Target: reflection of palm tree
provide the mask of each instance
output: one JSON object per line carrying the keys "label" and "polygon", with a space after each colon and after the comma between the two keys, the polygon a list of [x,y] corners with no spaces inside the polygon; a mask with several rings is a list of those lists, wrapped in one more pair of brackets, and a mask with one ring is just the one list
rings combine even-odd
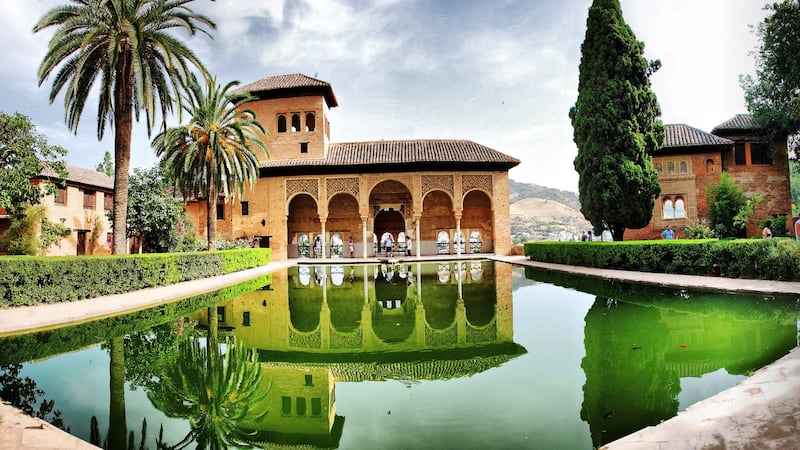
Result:
{"label": "reflection of palm tree", "polygon": [[126,445],[127,429],[126,424],[125,401],[125,368],[124,345],[124,337],[117,337],[109,341],[110,347],[110,364],[109,368],[110,380],[110,401],[109,424],[107,448],[112,449],[124,449]]}
{"label": "reflection of palm tree", "polygon": [[268,410],[254,411],[252,407],[260,403],[267,395],[269,390],[261,388],[262,368],[255,360],[255,353],[236,340],[225,339],[226,353],[221,355],[213,327],[215,317],[209,316],[210,327],[207,347],[203,349],[198,338],[190,336],[180,342],[176,351],[163,366],[163,371],[159,375],[160,383],[147,394],[152,403],[168,417],[179,418],[189,418],[191,430],[179,443],[171,446],[159,441],[158,448],[183,449],[194,441],[198,448],[224,449],[232,446],[250,447],[255,433],[244,430],[240,425],[245,418],[249,423],[258,420],[267,414]]}

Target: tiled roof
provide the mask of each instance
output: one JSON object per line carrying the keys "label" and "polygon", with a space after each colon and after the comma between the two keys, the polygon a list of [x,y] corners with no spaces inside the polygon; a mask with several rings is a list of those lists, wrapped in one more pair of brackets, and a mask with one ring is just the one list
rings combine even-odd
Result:
{"label": "tiled roof", "polygon": [[[106,174],[89,169],[81,168],[76,166],[68,165],[66,167],[68,171],[67,181],[70,182],[87,186],[105,189],[109,190],[113,190],[114,186],[114,179]],[[58,175],[48,167],[42,171],[42,176],[45,177],[58,178]]]}
{"label": "tiled roof", "polygon": [[669,124],[665,126],[665,136],[664,145],[658,150],[665,150],[677,148],[694,147],[720,146],[727,147],[733,145],[733,141],[714,135],[684,124]]}
{"label": "tiled roof", "polygon": [[338,103],[334,94],[330,83],[298,73],[266,77],[238,88],[237,91],[245,91],[255,95],[261,93],[273,93],[288,92],[301,90],[316,90],[320,91],[324,94],[329,107],[337,107]]}
{"label": "tiled roof", "polygon": [[495,167],[509,169],[519,164],[519,160],[495,150],[468,140],[396,140],[394,141],[374,141],[343,143],[333,143],[329,145],[327,158],[321,159],[268,160],[261,166],[265,168],[312,167],[324,166],[331,167],[368,167],[386,168],[390,166],[401,166],[406,169],[416,169],[449,167],[455,169],[467,166],[474,168],[479,165],[486,168]]}
{"label": "tiled roof", "polygon": [[712,133],[717,134],[718,132],[729,131],[744,131],[759,130],[763,127],[758,126],[752,116],[748,114],[737,114],[736,116],[716,126],[712,131]]}

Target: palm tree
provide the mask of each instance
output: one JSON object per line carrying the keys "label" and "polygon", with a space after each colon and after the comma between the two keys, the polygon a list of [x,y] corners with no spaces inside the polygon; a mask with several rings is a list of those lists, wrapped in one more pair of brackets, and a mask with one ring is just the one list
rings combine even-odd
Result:
{"label": "palm tree", "polygon": [[[262,369],[255,350],[246,349],[245,344],[234,337],[223,341],[226,349],[225,354],[220,354],[220,345],[210,328],[205,350],[201,345],[200,339],[195,336],[188,336],[179,343],[175,353],[160,365],[162,371],[158,375],[159,382],[147,391],[147,396],[155,407],[171,418],[188,418],[191,430],[178,444],[168,445],[159,435],[157,448],[174,450],[186,448],[194,442],[197,448],[219,450],[233,447],[250,448],[257,437],[257,431],[242,428],[243,422],[256,423],[269,413],[264,402],[272,386],[262,382]],[[209,328],[216,320],[216,316],[209,316]],[[208,308],[210,313],[216,308]]]}
{"label": "palm tree", "polygon": [[267,157],[267,148],[260,136],[268,134],[266,130],[257,120],[254,111],[242,108],[244,104],[254,99],[251,95],[242,91],[230,90],[239,83],[234,81],[221,88],[215,79],[204,73],[205,91],[195,77],[191,77],[182,101],[182,107],[191,117],[189,123],[162,131],[154,139],[152,144],[157,156],[161,157],[166,172],[172,175],[175,185],[186,198],[206,197],[207,209],[207,228],[208,250],[214,250],[216,241],[216,202],[219,194],[223,193],[227,201],[235,195],[243,196],[245,184],[254,185],[258,177],[260,164],[258,156],[250,147],[255,146]]}
{"label": "palm tree", "polygon": [[145,110],[148,133],[152,130],[158,105],[163,119],[172,109],[173,101],[189,72],[189,63],[201,69],[203,65],[187,46],[168,32],[172,29],[184,29],[192,35],[199,31],[211,37],[209,30],[216,26],[209,18],[198,14],[186,6],[192,0],[71,0],[70,4],[58,6],[45,13],[33,29],[35,33],[55,26],[47,52],[38,70],[39,86],[54,73],[50,103],[64,90],[65,120],[69,128],[76,133],[83,110],[93,85],[99,80],[99,97],[97,123],[98,140],[102,140],[107,120],[115,132],[114,155],[115,178],[113,210],[113,253],[126,253],[127,198],[132,125],[134,114],[138,121],[140,111]]}

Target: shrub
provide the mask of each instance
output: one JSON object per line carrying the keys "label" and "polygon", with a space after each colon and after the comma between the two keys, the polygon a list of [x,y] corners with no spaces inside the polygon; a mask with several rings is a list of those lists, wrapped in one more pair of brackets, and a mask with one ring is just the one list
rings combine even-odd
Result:
{"label": "shrub", "polygon": [[739,239],[717,240],[713,239],[695,240],[596,242],[529,242],[525,244],[525,255],[532,260],[554,263],[612,269],[739,278],[800,281],[800,246],[791,239],[776,239],[765,240]]}
{"label": "shrub", "polygon": [[683,233],[684,237],[688,239],[709,239],[714,237],[714,233],[712,231],[708,226],[703,223],[698,222],[694,224],[689,225],[684,228]]}
{"label": "shrub", "polygon": [[127,292],[229,273],[264,265],[270,261],[271,249],[249,249],[186,253],[92,256],[48,257],[14,256],[0,257],[0,306],[18,306],[71,301]]}

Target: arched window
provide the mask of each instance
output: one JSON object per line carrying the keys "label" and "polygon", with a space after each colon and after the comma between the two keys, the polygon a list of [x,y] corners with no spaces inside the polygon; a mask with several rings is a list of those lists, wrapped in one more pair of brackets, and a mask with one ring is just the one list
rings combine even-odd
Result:
{"label": "arched window", "polygon": [[449,234],[445,231],[440,231],[437,236],[437,254],[449,254]]}
{"label": "arched window", "polygon": [[312,132],[315,131],[315,117],[314,113],[307,113],[306,116],[306,131]]}
{"label": "arched window", "polygon": [[469,241],[470,249],[470,253],[480,253],[482,249],[482,245],[480,232],[476,231],[471,231]]}
{"label": "arched window", "polygon": [[334,234],[331,239],[330,248],[330,253],[331,257],[342,257],[344,244],[341,234]]}
{"label": "arched window", "polygon": [[680,166],[679,164],[680,169],[679,169],[681,174],[687,174],[688,172],[688,166],[686,161],[680,161]]}
{"label": "arched window", "polygon": [[301,128],[300,123],[300,115],[298,114],[292,114],[291,123],[292,128],[292,132],[296,132],[300,131]]}
{"label": "arched window", "polygon": [[301,234],[298,239],[298,253],[300,257],[310,257],[310,240],[307,234]]}
{"label": "arched window", "polygon": [[674,217],[677,218],[685,218],[686,216],[684,201],[682,198],[678,198],[675,202],[675,212]]}
{"label": "arched window", "polygon": [[674,162],[670,161],[669,163],[668,161],[668,174],[670,175],[674,175],[675,173],[675,166]]}
{"label": "arched window", "polygon": [[657,163],[655,163],[655,168],[658,174],[659,175],[663,175],[663,164],[659,162]]}
{"label": "arched window", "polygon": [[710,158],[708,159],[707,159],[705,164],[707,173],[714,173],[715,171],[715,169],[714,160]]}
{"label": "arched window", "polygon": [[663,218],[674,218],[675,213],[673,203],[671,199],[666,199],[663,203]]}
{"label": "arched window", "polygon": [[287,131],[287,125],[286,116],[282,114],[278,114],[277,127],[277,131],[282,133]]}

